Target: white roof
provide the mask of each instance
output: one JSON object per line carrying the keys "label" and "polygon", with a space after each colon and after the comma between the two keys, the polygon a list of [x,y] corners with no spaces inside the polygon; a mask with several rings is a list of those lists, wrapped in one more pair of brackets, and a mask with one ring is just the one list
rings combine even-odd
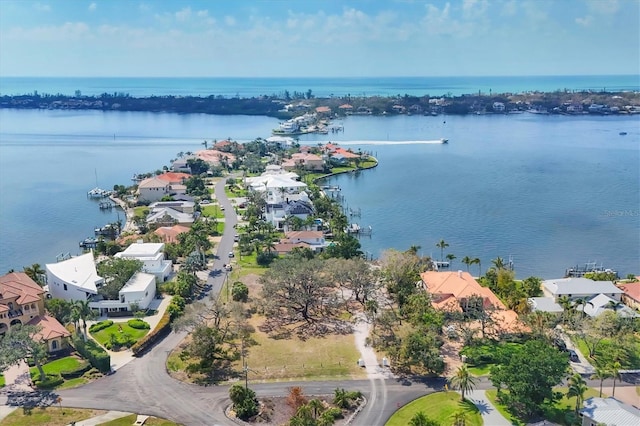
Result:
{"label": "white roof", "polygon": [[160,208],[155,211],[146,218],[147,223],[154,223],[162,219],[166,214],[179,223],[194,223],[194,218],[192,214],[183,213],[178,211],[171,208]]}
{"label": "white roof", "polygon": [[612,397],[606,398],[599,398],[593,397],[584,401],[584,408],[580,412],[585,416],[595,421],[606,425],[625,426],[637,426],[640,422],[640,410],[630,405],[624,403]]}
{"label": "white roof", "polygon": [[141,292],[147,290],[151,284],[155,285],[155,276],[151,274],[139,272],[132,276],[119,292],[120,293],[126,293]]}
{"label": "white roof", "polygon": [[563,313],[563,308],[556,302],[554,298],[550,297],[533,297],[528,299],[528,301],[533,311],[538,311],[554,313]]}
{"label": "white roof", "polygon": [[[613,311],[613,309],[606,307],[609,302],[620,303],[620,302],[604,294],[599,294],[589,300],[584,307],[584,312],[591,317],[595,317],[607,310]],[[637,315],[633,310],[626,306],[623,305],[616,309],[618,314],[624,317],[636,317]]]}
{"label": "white roof", "polygon": [[163,250],[164,246],[164,243],[146,243],[136,242],[127,247],[123,252],[117,253],[117,257],[152,257]]}
{"label": "white roof", "polygon": [[273,174],[271,175],[264,175],[256,177],[247,178],[245,182],[255,189],[259,189],[260,187],[273,189],[282,188],[297,188],[308,187],[305,183],[296,180],[286,174]]}
{"label": "white roof", "polygon": [[92,293],[97,294],[96,282],[104,281],[102,277],[98,276],[94,259],[92,253],[88,253],[56,263],[50,264],[46,264],[46,270],[55,276],[67,283],[72,284],[79,288]]}
{"label": "white roof", "polygon": [[596,295],[601,293],[610,294],[621,294],[624,292],[617,287],[610,281],[595,281],[585,278],[565,278],[561,279],[543,280],[543,286],[556,296],[567,295],[583,295],[581,294]]}

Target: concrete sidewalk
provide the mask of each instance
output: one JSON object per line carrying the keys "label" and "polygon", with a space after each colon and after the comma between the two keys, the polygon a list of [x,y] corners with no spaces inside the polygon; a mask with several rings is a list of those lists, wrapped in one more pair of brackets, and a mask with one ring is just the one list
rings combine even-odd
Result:
{"label": "concrete sidewalk", "polygon": [[475,406],[479,409],[482,418],[485,425],[496,426],[511,426],[511,424],[496,408],[487,398],[484,390],[473,390],[466,395],[467,399],[473,402]]}
{"label": "concrete sidewalk", "polygon": [[130,415],[134,413],[115,411],[108,411],[107,413],[94,417],[84,420],[73,423],[74,426],[95,426]]}

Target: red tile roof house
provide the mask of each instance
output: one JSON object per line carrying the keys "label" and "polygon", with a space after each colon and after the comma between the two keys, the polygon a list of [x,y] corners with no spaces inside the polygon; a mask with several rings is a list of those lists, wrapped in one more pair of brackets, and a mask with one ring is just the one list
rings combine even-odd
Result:
{"label": "red tile roof house", "polygon": [[286,238],[281,240],[281,243],[296,244],[302,243],[306,244],[309,248],[315,252],[321,251],[326,247],[326,243],[322,231],[308,231],[290,231],[285,233]]}
{"label": "red tile roof house", "polygon": [[621,301],[625,304],[631,308],[636,310],[640,310],[640,277],[636,277],[636,281],[629,283],[616,285],[624,292],[621,297]]}
{"label": "red tile roof house", "polygon": [[65,349],[70,332],[54,318],[46,314],[44,303],[45,290],[36,283],[23,272],[13,272],[0,277],[0,335],[4,334],[9,328],[18,324],[26,324],[40,326],[42,330],[33,337],[45,342],[50,353]]}
{"label": "red tile roof house", "polygon": [[190,229],[189,227],[181,225],[175,225],[171,227],[159,227],[153,232],[160,237],[163,242],[168,243],[174,243],[178,242],[178,235],[189,231]]}
{"label": "red tile roof house", "polygon": [[467,272],[459,271],[443,272],[430,271],[420,274],[422,283],[426,291],[431,294],[433,306],[437,309],[458,312],[462,312],[467,301],[473,297],[482,297],[484,309],[489,311],[498,331],[503,332],[512,332],[525,331],[526,327],[519,322],[517,314],[511,310],[507,310],[505,306],[489,288],[483,287]]}
{"label": "red tile roof house", "polygon": [[236,158],[233,154],[216,150],[208,149],[206,150],[200,150],[195,153],[196,157],[201,159],[206,162],[212,165],[219,165],[222,159],[226,158],[227,163],[232,164]]}

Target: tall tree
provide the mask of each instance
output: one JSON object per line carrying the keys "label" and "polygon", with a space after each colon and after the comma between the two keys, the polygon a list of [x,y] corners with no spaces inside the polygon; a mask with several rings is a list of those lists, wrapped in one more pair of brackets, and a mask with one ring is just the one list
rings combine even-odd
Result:
{"label": "tall tree", "polygon": [[449,247],[449,244],[444,241],[446,240],[441,239],[437,244],[436,242],[436,247],[440,248],[441,250],[441,261],[445,260],[444,259],[444,249],[447,247]]}
{"label": "tall tree", "polygon": [[500,257],[496,257],[498,258],[494,259],[491,261],[495,268],[495,269],[500,270],[505,269],[505,265],[504,261],[505,260]]}
{"label": "tall tree", "polygon": [[44,285],[46,271],[43,269],[39,263],[35,263],[30,266],[23,267],[23,272],[39,285],[42,286]]}
{"label": "tall tree", "polygon": [[472,263],[473,259],[468,256],[466,256],[460,261],[467,266],[467,272],[469,272],[470,266]]}
{"label": "tall tree", "polygon": [[40,380],[43,381],[47,378],[42,365],[47,355],[47,347],[39,333],[43,329],[39,326],[27,325],[17,325],[10,328],[2,339],[0,339],[0,370],[4,370],[6,367],[17,364],[22,360],[31,359],[34,363],[38,370]]}
{"label": "tall tree", "polygon": [[77,309],[78,317],[82,320],[83,336],[86,341],[87,338],[87,325],[86,321],[95,318],[95,312],[90,308],[88,300],[78,300],[74,302],[72,309]]}
{"label": "tall tree", "polygon": [[582,405],[584,398],[585,392],[589,389],[581,375],[575,372],[569,379],[569,383],[567,395],[569,397],[576,396],[576,401],[575,412],[578,413],[579,409]]}
{"label": "tall tree", "polygon": [[461,365],[456,371],[455,375],[450,378],[449,381],[452,387],[452,388],[461,390],[461,401],[465,401],[465,393],[472,391],[476,385],[476,380],[470,372],[465,365]]}
{"label": "tall tree", "polygon": [[473,260],[472,258],[471,264],[478,264],[479,269],[479,273],[478,275],[479,277],[482,276],[481,269],[481,262],[480,258],[474,258]]}
{"label": "tall tree", "polygon": [[594,373],[591,375],[590,379],[594,380],[598,380],[600,381],[599,392],[599,397],[602,397],[603,380],[613,377],[611,371],[607,368],[603,366],[596,366],[595,369]]}
{"label": "tall tree", "polygon": [[565,376],[569,363],[567,356],[556,349],[546,342],[538,340],[530,340],[516,350],[510,358],[503,364],[491,371],[490,378],[495,387],[499,387],[504,385],[510,393],[501,395],[510,410],[515,414],[526,417],[539,413],[542,409],[543,403],[554,401],[553,387],[559,384]]}

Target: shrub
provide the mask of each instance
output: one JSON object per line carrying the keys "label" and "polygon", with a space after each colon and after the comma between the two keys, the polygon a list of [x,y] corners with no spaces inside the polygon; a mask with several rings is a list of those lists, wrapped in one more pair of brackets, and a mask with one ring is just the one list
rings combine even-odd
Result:
{"label": "shrub", "polygon": [[261,253],[257,255],[256,261],[259,266],[269,266],[278,255],[276,253],[262,252]]}
{"label": "shrub", "polygon": [[35,386],[41,389],[50,389],[60,385],[64,383],[64,379],[58,374],[54,374],[48,373],[44,381],[40,381],[39,374],[33,381]]}
{"label": "shrub", "polygon": [[229,390],[229,396],[233,403],[233,407],[236,412],[237,417],[243,420],[246,420],[255,415],[258,414],[258,404],[255,392],[251,389],[246,388],[240,384],[236,383]]}
{"label": "shrub", "polygon": [[82,337],[75,335],[72,338],[72,345],[80,354],[90,362],[93,367],[97,368],[100,372],[105,373],[111,371],[110,355],[100,346],[92,340],[84,341]]}
{"label": "shrub", "polygon": [[343,417],[343,413],[341,409],[333,407],[331,407],[326,410],[323,414],[323,416],[325,416],[333,420],[339,419]]}
{"label": "shrub", "polygon": [[146,322],[141,319],[135,318],[137,319],[132,319],[127,322],[128,326],[135,329],[150,329],[150,325]]}
{"label": "shrub", "polygon": [[67,371],[61,371],[60,374],[64,379],[70,379],[79,377],[83,376],[86,372],[93,368],[92,367],[90,363],[85,361],[86,362],[82,362],[80,366],[73,370]]}
{"label": "shrub", "polygon": [[111,333],[109,336],[109,341],[104,344],[105,347],[110,350],[118,350],[123,347],[131,347],[135,342],[131,335],[127,333]]}
{"label": "shrub", "polygon": [[97,332],[107,328],[112,325],[113,325],[113,321],[111,320],[105,320],[94,324],[89,327],[89,331],[93,333],[93,332]]}
{"label": "shrub", "polygon": [[248,298],[249,290],[247,286],[243,283],[239,281],[233,283],[232,290],[232,300],[242,302],[247,302]]}
{"label": "shrub", "polygon": [[186,303],[184,298],[180,296],[174,296],[167,308],[166,312],[170,314],[171,321],[180,316],[184,311]]}
{"label": "shrub", "polygon": [[172,318],[168,309],[162,317],[155,328],[149,333],[130,347],[135,357],[140,356],[154,344],[169,333],[171,329],[170,325]]}

